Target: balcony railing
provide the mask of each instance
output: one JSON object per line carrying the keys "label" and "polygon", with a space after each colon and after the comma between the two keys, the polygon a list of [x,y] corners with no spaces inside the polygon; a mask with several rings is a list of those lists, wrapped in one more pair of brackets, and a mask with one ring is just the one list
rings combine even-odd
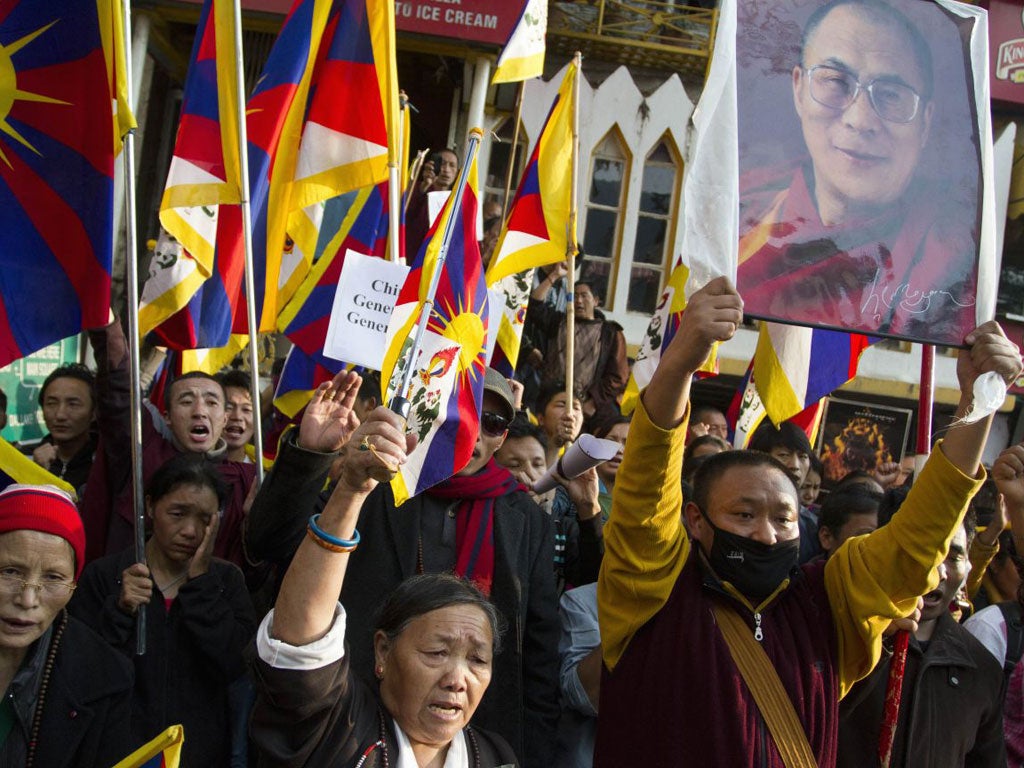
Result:
{"label": "balcony railing", "polygon": [[580,49],[585,56],[618,63],[679,72],[685,75],[704,77],[710,61],[717,18],[717,10],[690,6],[671,1],[629,2],[622,0],[570,0],[562,2],[549,2],[548,47],[567,55]]}

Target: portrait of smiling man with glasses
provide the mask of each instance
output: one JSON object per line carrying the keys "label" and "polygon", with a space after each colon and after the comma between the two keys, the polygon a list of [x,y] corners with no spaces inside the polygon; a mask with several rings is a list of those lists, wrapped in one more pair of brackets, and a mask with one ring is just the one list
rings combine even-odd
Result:
{"label": "portrait of smiling man with glasses", "polygon": [[[974,321],[980,184],[975,183],[975,205],[953,205],[949,191],[922,177],[922,160],[938,119],[932,45],[901,9],[916,2],[890,3],[880,0],[834,0],[817,8],[803,26],[799,59],[791,69],[792,100],[806,156],[782,169],[744,169],[741,145],[739,287],[747,312],[758,317],[958,344]],[[978,150],[968,142],[963,151],[976,155]]]}

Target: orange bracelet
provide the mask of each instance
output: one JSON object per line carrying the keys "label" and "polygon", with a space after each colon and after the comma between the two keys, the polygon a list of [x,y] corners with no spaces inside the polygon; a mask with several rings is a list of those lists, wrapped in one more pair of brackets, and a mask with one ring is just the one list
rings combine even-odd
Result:
{"label": "orange bracelet", "polygon": [[326,550],[335,553],[350,553],[356,549],[357,545],[349,547],[345,547],[334,544],[322,538],[316,534],[311,526],[307,526],[307,536],[311,539],[318,545]]}

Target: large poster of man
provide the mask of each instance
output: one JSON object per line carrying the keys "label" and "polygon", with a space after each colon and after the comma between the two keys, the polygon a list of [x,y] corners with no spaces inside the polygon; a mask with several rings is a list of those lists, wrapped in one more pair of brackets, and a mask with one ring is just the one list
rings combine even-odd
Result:
{"label": "large poster of man", "polygon": [[978,38],[978,9],[961,16],[952,3],[922,0],[738,0],[736,37],[740,194],[738,285],[747,313],[759,318],[958,346],[992,300],[979,297],[979,259],[985,245],[983,220],[985,141],[991,141],[986,115],[979,118],[970,40]]}

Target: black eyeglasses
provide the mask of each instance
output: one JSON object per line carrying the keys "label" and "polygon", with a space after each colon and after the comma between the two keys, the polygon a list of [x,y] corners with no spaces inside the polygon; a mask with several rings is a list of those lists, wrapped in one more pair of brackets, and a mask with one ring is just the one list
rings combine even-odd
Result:
{"label": "black eyeglasses", "polygon": [[504,415],[488,411],[482,411],[480,418],[480,426],[482,431],[487,435],[491,437],[500,437],[508,428],[511,420]]}
{"label": "black eyeglasses", "polygon": [[816,65],[805,69],[810,81],[810,94],[815,101],[827,107],[838,110],[845,110],[855,101],[861,90],[866,90],[873,110],[884,120],[896,123],[910,123],[915,117],[919,107],[920,97],[916,91],[908,85],[890,80],[876,78],[863,84],[851,72],[825,65]]}

